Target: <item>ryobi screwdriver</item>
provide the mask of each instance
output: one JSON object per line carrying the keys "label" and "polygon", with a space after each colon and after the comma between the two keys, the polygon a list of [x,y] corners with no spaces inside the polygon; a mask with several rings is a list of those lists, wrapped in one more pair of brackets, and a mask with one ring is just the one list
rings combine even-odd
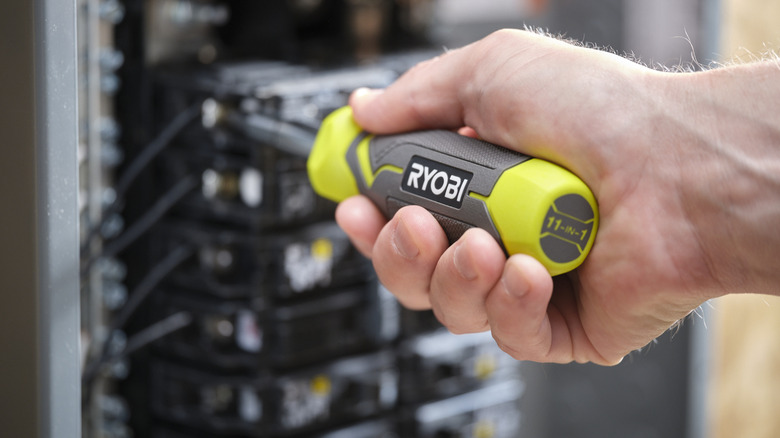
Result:
{"label": "ryobi screwdriver", "polygon": [[482,228],[492,235],[508,254],[522,253],[530,255],[540,261],[552,275],[568,272],[581,264],[592,247],[598,225],[598,212],[595,198],[583,181],[567,170],[550,162],[524,155],[490,143],[442,130],[424,131],[397,135],[375,136],[365,132],[355,123],[350,107],[344,107],[329,115],[322,124],[307,163],[309,177],[316,192],[337,203],[360,192],[370,198],[389,219],[402,207],[411,204],[423,206],[440,222],[451,244],[472,226]]}

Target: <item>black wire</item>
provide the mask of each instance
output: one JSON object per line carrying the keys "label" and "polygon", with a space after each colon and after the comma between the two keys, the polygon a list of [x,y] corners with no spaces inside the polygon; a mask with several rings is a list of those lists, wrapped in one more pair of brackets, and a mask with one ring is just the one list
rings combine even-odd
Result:
{"label": "black wire", "polygon": [[196,177],[190,175],[183,178],[157,200],[153,206],[146,212],[124,232],[115,239],[106,243],[101,254],[96,255],[87,260],[82,270],[82,275],[88,273],[95,261],[102,257],[106,258],[115,256],[137,240],[141,236],[160,220],[170,209],[190,192],[198,186],[199,182]]}
{"label": "black wire", "polygon": [[100,232],[107,218],[116,213],[121,209],[125,195],[133,183],[154,158],[162,152],[170,143],[186,126],[200,115],[201,109],[201,104],[195,104],[180,113],[132,160],[119,177],[115,185],[116,198],[103,212],[100,221],[89,229],[81,249],[82,253],[86,253],[92,241]]}
{"label": "black wire", "polygon": [[131,293],[129,299],[113,320],[109,327],[109,337],[101,346],[100,352],[96,354],[96,358],[85,366],[84,379],[91,380],[108,359],[108,347],[113,338],[115,331],[123,329],[129,320],[159,283],[171,272],[191,255],[194,251],[191,247],[182,245],[170,252],[151,269],[147,273]]}
{"label": "black wire", "polygon": [[[104,367],[121,358],[129,355],[154,342],[179,330],[186,327],[192,323],[193,317],[191,313],[186,311],[180,311],[148,326],[135,334],[128,339],[122,351],[114,354],[109,354],[105,346],[100,357],[86,366],[82,378],[83,391],[82,394],[82,403],[88,403],[91,391],[90,387],[100,372]],[[113,331],[105,344],[106,347],[113,338]]]}
{"label": "black wire", "polygon": [[129,295],[129,299],[113,319],[111,325],[111,332],[118,329],[122,329],[127,323],[140,306],[159,283],[172,271],[193,254],[194,250],[188,246],[179,246],[170,252],[151,269]]}
{"label": "black wire", "polygon": [[[96,359],[85,364],[82,382],[85,386],[83,402],[88,401],[91,393],[89,388],[103,367],[121,357],[126,356],[165,336],[189,325],[192,321],[192,315],[187,312],[179,312],[153,324],[133,335],[127,342],[121,352],[111,355],[108,349],[117,331],[122,329],[158,284],[174,269],[193,253],[193,248],[181,246],[173,250],[149,271],[132,292],[128,301],[111,323],[109,335]],[[100,222],[90,229],[81,250],[86,253],[93,239],[99,234],[106,220],[121,209],[124,197],[132,185],[154,158],[158,156],[182,130],[200,115],[201,104],[197,104],[190,107],[176,116],[129,164],[119,177],[115,185],[116,200],[105,209]],[[152,227],[177,203],[192,190],[198,186],[198,179],[193,176],[188,176],[179,181],[156,201],[154,205],[124,232],[104,246],[102,253],[91,257],[86,262],[82,275],[89,270],[96,260],[102,257],[112,257],[124,250]]]}
{"label": "black wire", "polygon": [[125,169],[119,177],[115,186],[117,200],[122,199],[132,184],[142,172],[157,155],[167,147],[170,143],[186,126],[200,115],[201,109],[201,104],[197,104],[189,107],[178,115],[143,149]]}
{"label": "black wire", "polygon": [[153,206],[147,211],[123,233],[115,239],[107,243],[104,248],[103,257],[111,257],[119,253],[136,240],[156,223],[177,203],[190,192],[198,186],[199,180],[191,175],[183,178],[157,200]]}
{"label": "black wire", "polygon": [[119,357],[127,356],[156,341],[164,337],[190,325],[194,319],[191,313],[187,311],[180,311],[147,327],[130,337],[127,342],[125,349],[114,357],[109,359],[109,363]]}

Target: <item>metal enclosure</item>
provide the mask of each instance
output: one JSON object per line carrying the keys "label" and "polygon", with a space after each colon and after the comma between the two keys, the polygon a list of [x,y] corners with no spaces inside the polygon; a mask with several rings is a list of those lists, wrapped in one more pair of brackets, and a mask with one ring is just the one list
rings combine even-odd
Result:
{"label": "metal enclosure", "polygon": [[0,426],[4,436],[33,437],[80,437],[79,319],[77,181],[77,88],[75,3],[71,1],[47,0],[6,0],[0,6],[0,59],[4,60],[0,74],[0,130],[3,140],[0,149],[0,198],[4,204],[0,221],[0,374]]}

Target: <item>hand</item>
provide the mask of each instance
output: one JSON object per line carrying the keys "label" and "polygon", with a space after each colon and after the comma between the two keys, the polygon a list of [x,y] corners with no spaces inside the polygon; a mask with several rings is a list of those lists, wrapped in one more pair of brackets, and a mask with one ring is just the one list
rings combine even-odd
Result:
{"label": "hand", "polygon": [[780,162],[778,158],[780,69],[763,65],[692,74],[659,73],[616,56],[524,31],[500,31],[478,42],[416,66],[386,90],[358,90],[350,99],[357,122],[368,131],[380,134],[432,128],[451,129],[563,165],[581,177],[591,188],[599,203],[601,222],[594,247],[584,264],[574,272],[553,279],[539,262],[523,254],[506,258],[497,243],[483,230],[472,229],[451,246],[434,218],[421,207],[404,207],[388,222],[366,197],[355,197],[341,203],[336,219],[360,251],[372,259],[380,280],[406,306],[415,309],[432,308],[438,319],[455,334],[490,330],[501,348],[517,359],[563,363],[572,361],[616,364],[631,351],[645,345],[709,298],[737,291],[777,293],[780,235],[762,230],[757,222],[780,224]]}

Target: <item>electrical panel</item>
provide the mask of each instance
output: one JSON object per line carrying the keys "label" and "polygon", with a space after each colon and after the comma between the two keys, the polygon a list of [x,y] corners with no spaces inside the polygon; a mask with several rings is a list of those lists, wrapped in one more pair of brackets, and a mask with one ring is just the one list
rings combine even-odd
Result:
{"label": "electrical panel", "polygon": [[423,35],[431,2],[330,0],[277,2],[153,0],[85,3],[85,14],[97,7],[103,14],[93,18],[103,44],[97,53],[84,46],[85,59],[97,55],[103,63],[85,85],[93,87],[95,111],[105,112],[98,118],[85,111],[84,125],[97,123],[97,136],[84,138],[82,270],[90,318],[84,318],[85,341],[90,345],[84,368],[84,432],[89,437],[513,437],[519,433],[518,403],[524,393],[519,364],[498,350],[489,334],[456,337],[443,330],[430,312],[405,311],[377,281],[370,264],[354,248],[333,220],[335,204],[314,195],[306,174],[306,155],[322,118],[346,103],[350,92],[359,87],[385,87],[414,64],[436,54]]}
{"label": "electrical panel", "polygon": [[[431,312],[406,311],[378,281],[369,262],[360,255],[332,219],[336,205],[314,194],[306,175],[306,155],[322,118],[346,103],[350,92],[359,87],[384,87],[417,63],[442,52],[434,36],[453,32],[439,21],[443,2],[431,0],[79,0],[80,82],[80,184],[83,377],[82,388],[83,433],[85,437],[221,438],[509,438],[523,435],[546,436],[557,430],[573,437],[570,414],[590,405],[589,371],[521,364],[499,350],[489,333],[454,336],[441,327]],[[685,377],[684,361],[659,362],[657,379]],[[680,408],[656,423],[678,426],[685,416],[685,405]],[[614,383],[641,377],[629,369],[616,372]],[[660,385],[647,393],[671,395]],[[678,343],[684,351],[685,332]]]}

